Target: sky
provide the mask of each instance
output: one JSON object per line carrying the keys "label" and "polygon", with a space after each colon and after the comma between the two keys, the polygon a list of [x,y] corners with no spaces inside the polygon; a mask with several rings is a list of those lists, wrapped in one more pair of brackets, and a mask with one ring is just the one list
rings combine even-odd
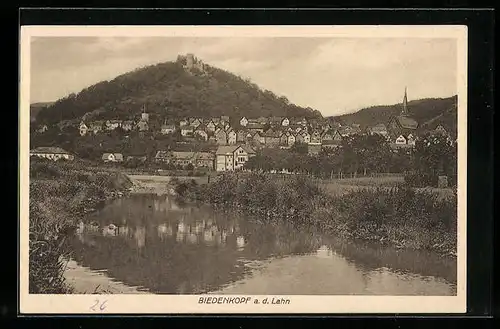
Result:
{"label": "sky", "polygon": [[419,38],[331,38],[289,37],[248,38],[180,37],[60,37],[35,37],[31,39],[30,103],[54,101],[71,93],[76,93],[89,86],[103,80],[110,80],[119,75],[143,66],[175,60],[178,54],[192,53],[207,64],[224,69],[251,80],[262,88],[270,90],[280,96],[285,96],[293,103],[318,110],[325,116],[337,115],[353,112],[367,106],[396,104],[402,102],[405,87],[407,87],[409,100],[433,97],[448,97],[457,94],[457,39]]}

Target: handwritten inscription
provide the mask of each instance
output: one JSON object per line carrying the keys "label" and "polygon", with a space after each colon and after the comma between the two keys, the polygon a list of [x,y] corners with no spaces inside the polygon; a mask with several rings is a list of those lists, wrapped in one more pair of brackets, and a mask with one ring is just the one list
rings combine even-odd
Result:
{"label": "handwritten inscription", "polygon": [[199,297],[198,302],[200,304],[246,304],[250,303],[257,304],[282,305],[287,305],[291,303],[291,300],[287,298],[278,298],[276,297],[259,299],[254,297],[252,302],[252,297]]}
{"label": "handwritten inscription", "polygon": [[94,302],[90,308],[91,311],[97,312],[101,311],[101,312],[105,310],[107,305],[106,306],[107,300],[103,300],[95,299]]}

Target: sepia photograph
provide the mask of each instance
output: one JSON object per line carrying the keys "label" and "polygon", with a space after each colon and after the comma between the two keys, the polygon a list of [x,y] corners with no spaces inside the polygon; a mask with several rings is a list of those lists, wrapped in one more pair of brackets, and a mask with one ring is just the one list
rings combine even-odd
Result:
{"label": "sepia photograph", "polygon": [[466,111],[467,31],[464,26],[369,26],[111,27],[35,26],[21,29],[20,170],[20,291],[21,313],[359,313],[465,312],[466,143],[467,139]]}

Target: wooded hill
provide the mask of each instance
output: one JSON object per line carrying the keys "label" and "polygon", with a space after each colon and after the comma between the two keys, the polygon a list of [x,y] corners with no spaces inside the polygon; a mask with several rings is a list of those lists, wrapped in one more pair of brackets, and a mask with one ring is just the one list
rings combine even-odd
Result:
{"label": "wooded hill", "polygon": [[185,117],[217,117],[224,115],[235,117],[285,116],[290,117],[321,117],[321,113],[315,110],[294,105],[285,96],[278,96],[268,90],[262,90],[255,83],[224,70],[205,64],[203,70],[194,68],[189,71],[183,67],[183,62],[179,59],[175,62],[167,62],[140,68],[128,73],[121,75],[110,81],[103,81],[84,89],[77,94],[71,94],[42,109],[36,120],[41,123],[54,124],[61,121],[86,119],[93,120],[119,119],[123,120],[138,117],[143,105],[153,121],[162,120],[166,117],[174,119]]}
{"label": "wooded hill", "polygon": [[[457,96],[445,98],[431,98],[416,100],[408,102],[408,109],[410,116],[414,118],[419,124],[419,130],[432,130],[439,124],[443,125],[445,129],[451,133],[456,133],[458,121],[457,112]],[[333,119],[343,124],[348,125],[355,123],[360,124],[362,129],[381,123],[387,125],[391,117],[399,114],[402,108],[402,104],[375,106],[362,109],[354,113],[333,117]]]}

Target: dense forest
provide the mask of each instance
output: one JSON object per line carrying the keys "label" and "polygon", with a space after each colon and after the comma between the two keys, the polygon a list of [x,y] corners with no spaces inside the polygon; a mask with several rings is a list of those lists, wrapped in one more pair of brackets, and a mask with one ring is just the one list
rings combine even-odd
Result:
{"label": "dense forest", "polygon": [[294,105],[286,97],[276,95],[270,91],[260,89],[255,83],[218,68],[205,65],[203,70],[193,68],[190,72],[183,68],[182,61],[178,60],[174,62],[168,62],[137,69],[131,72],[121,75],[110,81],[103,81],[84,89],[76,94],[71,94],[42,109],[37,118],[38,122],[52,124],[67,120],[78,120],[82,117],[89,120],[126,119],[139,115],[142,106],[146,106],[147,111],[150,115],[150,120],[157,121],[167,117],[172,119],[189,116],[206,117],[226,115],[236,117],[245,116],[249,117],[270,116],[307,117],[305,118],[321,117],[321,113],[315,110]]}
{"label": "dense forest", "polygon": [[[417,120],[422,130],[433,130],[439,124],[443,125],[446,130],[452,134],[456,134],[458,120],[457,115],[457,96],[453,96],[446,98],[432,98],[416,100],[408,102],[408,109],[410,116]],[[354,113],[334,117],[335,120],[347,125],[354,123],[360,124],[362,129],[369,126],[373,126],[380,123],[387,124],[392,116],[398,115],[401,111],[401,104],[376,106],[362,109]]]}

